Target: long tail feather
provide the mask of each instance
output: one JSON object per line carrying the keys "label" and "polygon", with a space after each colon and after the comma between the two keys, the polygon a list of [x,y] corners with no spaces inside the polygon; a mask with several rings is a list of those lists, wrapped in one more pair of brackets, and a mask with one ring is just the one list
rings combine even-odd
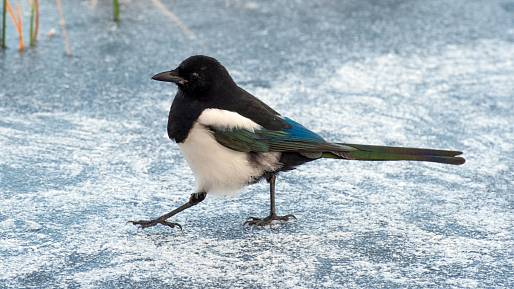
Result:
{"label": "long tail feather", "polygon": [[424,161],[449,164],[460,165],[465,163],[465,159],[459,156],[463,153],[459,151],[442,150],[415,148],[400,147],[380,146],[354,144],[336,143],[340,145],[357,149],[352,151],[335,151],[331,152],[332,155],[325,153],[322,157],[336,157],[353,160],[382,161],[398,161],[402,160],[413,161]]}

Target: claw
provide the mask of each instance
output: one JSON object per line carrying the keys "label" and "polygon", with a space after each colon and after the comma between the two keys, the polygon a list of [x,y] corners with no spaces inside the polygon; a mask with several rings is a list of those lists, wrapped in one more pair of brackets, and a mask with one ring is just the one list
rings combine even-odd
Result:
{"label": "claw", "polygon": [[243,226],[249,225],[253,225],[255,222],[260,221],[260,219],[253,217],[251,217],[247,219],[243,224]]}
{"label": "claw", "polygon": [[183,230],[181,225],[180,224],[171,222],[163,221],[161,224],[165,225],[171,228],[174,228],[176,225],[181,231]]}

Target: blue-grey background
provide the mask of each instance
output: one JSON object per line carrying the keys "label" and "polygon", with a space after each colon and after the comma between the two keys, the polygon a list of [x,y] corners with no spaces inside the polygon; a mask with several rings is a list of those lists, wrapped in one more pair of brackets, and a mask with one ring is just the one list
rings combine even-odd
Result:
{"label": "blue-grey background", "polygon": [[[193,33],[186,33],[152,1],[122,1],[121,24],[114,25],[110,1],[62,1],[73,57],[66,57],[54,1],[42,1],[39,46],[19,55],[15,31],[9,26],[8,50],[0,53],[0,288],[251,288],[322,288],[514,288],[514,0],[404,1],[400,0],[292,1],[162,1]],[[166,138],[167,113],[176,89],[171,85],[149,80],[153,74],[176,66],[181,60],[193,54],[206,54],[219,58],[240,85],[283,113],[331,140],[358,143],[416,146],[464,150],[467,164],[460,166],[420,163],[374,163],[325,160],[313,162],[278,178],[278,211],[297,215],[298,221],[268,229],[248,229],[241,225],[248,216],[266,216],[268,209],[267,185],[263,183],[247,188],[236,198],[211,198],[173,219],[184,226],[184,232],[160,226],[140,231],[126,221],[158,216],[185,202],[194,188],[194,179],[176,145]],[[52,38],[47,35],[53,28],[57,32]]]}

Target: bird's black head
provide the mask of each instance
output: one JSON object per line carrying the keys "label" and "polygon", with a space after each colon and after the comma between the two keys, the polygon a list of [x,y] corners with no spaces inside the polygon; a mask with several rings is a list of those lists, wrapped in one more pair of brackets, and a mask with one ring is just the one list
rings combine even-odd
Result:
{"label": "bird's black head", "polygon": [[180,90],[184,91],[187,95],[200,97],[213,90],[221,85],[227,84],[227,82],[233,83],[232,79],[226,69],[215,59],[211,57],[200,55],[195,55],[186,59],[175,69],[157,74],[152,77],[152,79],[160,81],[173,82],[178,86]]}

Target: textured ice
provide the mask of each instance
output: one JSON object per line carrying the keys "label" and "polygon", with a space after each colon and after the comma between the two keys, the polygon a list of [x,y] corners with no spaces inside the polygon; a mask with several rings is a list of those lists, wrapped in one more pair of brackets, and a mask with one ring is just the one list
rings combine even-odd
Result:
{"label": "textured ice", "polygon": [[[112,24],[110,1],[99,1],[93,9],[90,1],[63,1],[73,58],[66,58],[53,2],[42,1],[41,39],[37,48],[18,55],[14,31],[9,28],[9,49],[0,55],[0,288],[164,288],[197,287],[234,288],[240,287],[351,288],[514,288],[514,2],[509,0],[387,1],[203,1],[163,1],[197,36],[192,40],[148,1],[122,1],[121,25]],[[261,183],[248,188],[235,198],[211,198],[174,219],[185,227],[183,232],[163,227],[139,230],[125,221],[158,216],[186,201],[194,186],[193,178],[177,148],[165,135],[167,112],[176,88],[149,80],[151,74],[176,66],[183,58],[195,53],[211,54],[227,66],[238,83],[283,113],[331,140],[359,143],[417,146],[464,150],[468,163],[460,167],[421,163],[373,163],[326,160],[311,163],[279,177],[277,205],[281,213],[294,213],[298,221],[264,230],[243,228],[242,223],[249,216],[264,216],[268,209],[267,185]],[[57,36],[47,39],[46,32],[56,28]]]}

